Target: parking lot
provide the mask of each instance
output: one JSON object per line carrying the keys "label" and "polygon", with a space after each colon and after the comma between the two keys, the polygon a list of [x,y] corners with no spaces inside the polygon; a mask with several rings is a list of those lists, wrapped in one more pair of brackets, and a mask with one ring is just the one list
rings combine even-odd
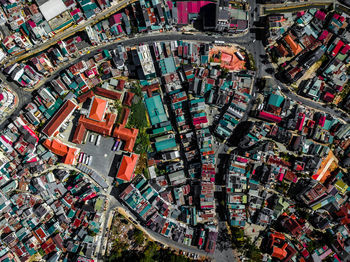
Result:
{"label": "parking lot", "polygon": [[[112,149],[115,140],[111,137],[107,137],[101,136],[100,144],[97,147],[96,141],[98,134],[89,131],[87,135],[86,142],[76,146],[81,149],[81,152],[93,157],[91,163],[89,167],[95,170],[105,178],[108,182],[112,183],[114,179],[114,175],[117,173],[117,169],[114,159],[119,156],[115,156],[119,154],[117,152],[113,152]],[[93,142],[90,142],[90,137],[93,133],[94,137]]]}

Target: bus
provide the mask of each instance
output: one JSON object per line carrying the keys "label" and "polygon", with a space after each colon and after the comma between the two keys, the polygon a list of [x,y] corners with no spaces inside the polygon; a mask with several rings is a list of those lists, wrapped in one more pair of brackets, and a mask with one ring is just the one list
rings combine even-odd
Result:
{"label": "bus", "polygon": [[120,142],[119,140],[116,140],[112,149],[112,151],[116,151],[117,148]]}
{"label": "bus", "polygon": [[100,145],[101,137],[101,135],[98,135],[96,141],[95,145],[98,146]]}
{"label": "bus", "polygon": [[81,152],[79,156],[79,158],[78,162],[81,163],[83,159],[84,153]]}
{"label": "bus", "polygon": [[214,44],[221,45],[225,44],[225,41],[216,40],[215,39]]}
{"label": "bus", "polygon": [[120,142],[118,146],[116,151],[119,151],[124,143],[125,142],[121,141]]}
{"label": "bus", "polygon": [[90,166],[92,162],[93,156],[90,155],[89,157],[88,164],[86,165]]}
{"label": "bus", "polygon": [[235,54],[241,61],[244,61],[245,60],[241,53],[238,51],[236,51]]}
{"label": "bus", "polygon": [[86,157],[84,160],[84,164],[87,165],[89,161],[89,157],[90,158],[87,154]]}

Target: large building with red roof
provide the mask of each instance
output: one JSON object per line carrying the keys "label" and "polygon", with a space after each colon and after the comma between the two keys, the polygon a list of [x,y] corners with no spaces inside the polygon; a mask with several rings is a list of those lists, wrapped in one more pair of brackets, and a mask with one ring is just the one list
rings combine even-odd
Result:
{"label": "large building with red roof", "polygon": [[125,143],[124,150],[127,151],[132,152],[135,144],[138,133],[138,129],[132,128],[129,129],[122,125],[118,125],[114,130],[113,133],[113,137],[118,138],[125,141]]}
{"label": "large building with red roof", "polygon": [[56,139],[51,139],[53,140],[47,139],[46,139],[43,144],[45,147],[55,154],[59,156],[63,157],[63,163],[66,164],[70,165],[74,165],[76,161],[78,150],[75,148],[70,147],[64,144],[60,141]]}
{"label": "large building with red roof", "polygon": [[118,183],[130,182],[133,178],[134,176],[134,172],[137,162],[139,156],[136,154],[131,154],[131,156],[124,155],[120,164],[119,167],[116,178]]}
{"label": "large building with red roof", "polygon": [[122,124],[117,125],[112,134],[112,132],[117,115],[110,113],[106,113],[107,105],[107,101],[104,100],[93,95],[88,115],[89,116],[81,115],[79,119],[78,124],[73,137],[72,142],[77,144],[81,144],[84,139],[85,134],[87,129],[88,130],[104,135],[108,136],[112,136],[118,139],[125,141],[124,151],[132,152],[138,133],[138,129],[132,128],[126,128],[125,125],[128,117],[130,113],[130,109],[126,108],[123,113],[123,119]]}
{"label": "large building with red roof", "polygon": [[103,121],[97,121],[90,119],[83,115],[80,116],[78,125],[75,131],[72,141],[73,142],[80,145],[83,140],[86,130],[88,130],[104,135],[111,136],[113,128],[113,126],[116,120],[116,114],[108,113],[104,117]]}
{"label": "large building with red roof", "polygon": [[269,233],[268,246],[269,249],[273,258],[276,258],[284,262],[290,261],[296,253],[296,250],[290,245],[289,244],[285,237],[282,233],[274,232],[276,233]]}
{"label": "large building with red roof", "polygon": [[108,103],[107,101],[102,99],[95,96],[92,99],[90,106],[88,118],[89,118],[96,121],[102,121],[104,117],[105,113]]}
{"label": "large building with red roof", "polygon": [[106,100],[93,96],[91,102],[89,110],[88,116],[82,115],[80,116],[77,127],[74,134],[72,142],[80,145],[83,140],[87,129],[88,130],[104,135],[111,136],[114,124],[116,120],[116,114],[106,113],[108,103]]}
{"label": "large building with red roof", "polygon": [[95,90],[95,94],[108,98],[116,100],[120,100],[122,94],[118,92],[111,90],[105,89],[100,87],[96,87]]}
{"label": "large building with red roof", "polygon": [[59,129],[65,121],[69,119],[77,107],[77,105],[74,101],[70,100],[67,100],[55,114],[49,121],[44,128],[43,127],[42,133],[49,137],[51,137],[57,135]]}

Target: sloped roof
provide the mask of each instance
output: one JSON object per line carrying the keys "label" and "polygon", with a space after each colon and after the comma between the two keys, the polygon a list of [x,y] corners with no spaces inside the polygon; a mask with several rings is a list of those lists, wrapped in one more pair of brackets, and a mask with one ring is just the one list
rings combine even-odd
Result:
{"label": "sloped roof", "polygon": [[112,99],[116,100],[120,100],[122,94],[118,92],[111,90],[105,89],[100,87],[96,87],[95,90],[95,94]]}
{"label": "sloped roof", "polygon": [[62,0],[49,0],[47,1],[38,1],[39,8],[45,19],[46,20],[48,21],[62,13],[68,9]]}
{"label": "sloped roof", "polygon": [[55,114],[46,125],[42,131],[42,133],[43,133],[49,137],[53,136],[58,129],[61,125],[72,113],[76,108],[77,106],[78,105],[71,100],[67,100]]}
{"label": "sloped roof", "polygon": [[291,49],[294,55],[296,55],[302,51],[302,49],[299,44],[298,44],[292,39],[290,35],[288,35],[284,37],[284,39]]}
{"label": "sloped roof", "polygon": [[68,147],[62,143],[58,140],[54,139],[52,141],[48,139],[46,139],[43,144],[46,147],[51,151],[57,155],[62,156],[66,155],[68,151]]}
{"label": "sloped roof", "polygon": [[72,141],[73,143],[77,144],[81,144],[82,140],[83,140],[86,129],[86,128],[83,123],[78,123],[78,124],[75,131]]}
{"label": "sloped roof", "polygon": [[107,105],[107,101],[102,99],[95,96],[94,96],[91,103],[90,108],[89,114],[88,118],[98,121],[102,121],[102,120],[104,116]]}
{"label": "sloped roof", "polygon": [[126,92],[126,94],[124,98],[123,104],[129,106],[133,105],[132,104],[133,98],[135,94],[131,92]]}
{"label": "sloped roof", "polygon": [[272,257],[279,258],[277,259],[283,260],[287,255],[287,251],[281,248],[279,248],[275,246],[274,245],[273,250]]}
{"label": "sloped roof", "polygon": [[155,95],[157,96],[153,96],[146,99],[145,100],[146,105],[150,120],[152,125],[155,125],[168,120],[168,119],[165,112],[161,98],[159,95]]}
{"label": "sloped roof", "polygon": [[88,98],[92,98],[94,95],[93,91],[91,90],[89,90],[89,91],[79,96],[77,99],[79,102],[80,103],[84,103]]}
{"label": "sloped roof", "polygon": [[71,165],[74,164],[77,150],[76,148],[72,148],[64,144],[60,141],[56,139],[54,139],[51,141],[50,139],[46,139],[43,144],[45,147],[55,154],[59,156],[64,157],[63,163]]}
{"label": "sloped roof", "polygon": [[114,130],[113,133],[113,137],[115,137],[124,140],[125,142],[124,150],[131,152],[133,151],[134,144],[135,144],[138,133],[138,129],[133,128],[129,129],[122,125],[118,125]]}
{"label": "sloped roof", "polygon": [[121,180],[129,182],[132,180],[135,167],[138,159],[138,155],[134,154],[132,154],[131,157],[129,156],[124,155],[121,162],[117,175],[117,178]]}
{"label": "sloped roof", "polygon": [[100,134],[110,136],[112,132],[112,129],[116,119],[117,115],[111,113],[107,113],[105,119],[105,121],[100,121],[102,122],[97,121],[87,118],[83,115],[81,115],[79,119],[79,123],[83,124],[85,128],[91,131],[93,131]]}
{"label": "sloped roof", "polygon": [[274,94],[271,94],[269,98],[268,104],[278,107],[280,107],[283,101],[284,101],[284,97]]}
{"label": "sloped roof", "polygon": [[77,149],[75,148],[68,147],[68,151],[64,159],[63,163],[65,164],[72,165],[74,162],[76,154]]}

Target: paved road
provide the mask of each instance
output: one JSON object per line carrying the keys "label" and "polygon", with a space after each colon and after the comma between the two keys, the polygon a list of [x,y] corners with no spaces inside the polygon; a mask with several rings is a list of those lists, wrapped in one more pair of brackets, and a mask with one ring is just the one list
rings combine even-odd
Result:
{"label": "paved road", "polygon": [[[240,44],[253,54],[257,68],[257,77],[261,77],[268,74],[265,72],[266,68],[261,59],[261,55],[265,55],[265,48],[260,40],[253,41],[256,37],[255,34],[250,32],[243,36],[237,37],[217,37],[204,34],[185,35],[173,32],[174,33],[165,33],[157,35],[152,35],[140,36],[130,39],[122,40],[102,48],[107,49],[114,49],[119,44],[127,46],[137,45],[141,43],[146,43],[158,41],[189,40],[203,42],[212,42],[216,40],[221,40],[230,43]],[[301,97],[289,91],[283,84],[276,81],[281,87],[284,94],[292,99],[300,102],[310,107],[327,112],[327,113],[341,117],[340,114],[329,108],[326,108],[317,103]],[[7,82],[5,76],[0,72],[0,78],[8,83],[8,84],[18,95],[19,101],[18,106],[14,113],[10,117],[18,115],[19,111],[31,100],[32,96],[31,92],[27,92],[17,86],[12,82]],[[149,234],[163,243],[172,247],[181,249],[185,251],[202,255],[208,255],[204,252],[194,247],[188,247],[173,241],[160,235],[155,233],[150,230],[145,228]],[[78,61],[83,59],[87,59],[99,52],[95,50],[90,53],[82,56],[70,62],[48,78],[46,82],[48,82],[57,77],[60,72]],[[106,219],[107,219],[109,213],[112,209],[121,205],[116,199],[110,198],[110,204],[106,213],[107,214]],[[254,0],[248,0],[252,7],[250,12],[254,14],[256,5]],[[6,123],[0,124],[0,130],[4,127]],[[345,121],[349,121],[348,117]],[[220,148],[221,151],[224,148]]]}
{"label": "paved road", "polygon": [[[259,78],[265,76],[271,76],[275,80],[276,84],[280,86],[283,93],[289,98],[294,101],[300,102],[306,106],[329,114],[343,120],[345,122],[350,122],[350,117],[343,115],[341,111],[337,111],[333,109],[311,100],[298,95],[294,92],[290,91],[288,87],[278,80],[273,75],[266,72],[266,69],[271,67],[262,63],[262,56],[266,55],[265,48],[261,40],[256,39],[255,33],[251,32],[250,33],[240,38],[237,42],[245,47],[249,51],[253,54],[255,61],[257,69],[257,77]],[[256,5],[254,0],[248,0],[252,7],[251,12],[255,12]]]}
{"label": "paved road", "polygon": [[18,103],[16,108],[7,118],[2,121],[1,119],[0,122],[0,130],[2,130],[7,124],[7,119],[17,116],[22,108],[31,101],[32,96],[31,92],[27,92],[25,91],[21,88],[17,86],[14,82],[9,81],[8,82],[6,77],[1,71],[0,73],[0,79],[10,87],[13,91],[17,93],[18,99]]}
{"label": "paved road", "polygon": [[[102,236],[104,236],[106,231],[106,225],[109,216],[112,211],[117,208],[122,208],[139,226],[143,228],[144,231],[154,239],[163,244],[172,248],[184,251],[186,252],[198,254],[199,256],[203,256],[212,257],[212,255],[208,253],[193,246],[188,246],[174,241],[157,233],[156,233],[148,228],[143,226],[140,224],[138,219],[133,213],[129,212],[129,208],[128,208],[123,204],[118,201],[115,197],[108,197],[109,201],[109,205],[106,211],[105,222],[105,227],[104,227],[102,232]],[[100,252],[102,252],[102,248],[101,246]]]}
{"label": "paved road", "polygon": [[[148,43],[158,41],[188,40],[204,42],[212,42],[219,39],[217,37],[204,34],[185,35],[180,33],[174,32],[169,33],[157,34],[150,35],[140,36],[131,39],[121,40],[117,42],[104,46],[103,49],[107,49],[109,50],[114,49],[120,44],[126,46],[130,46],[137,45],[143,43]],[[18,115],[23,106],[27,104],[31,101],[32,95],[32,91],[25,91],[13,82],[7,81],[5,76],[0,71],[0,78],[8,84],[10,88],[16,92],[19,100],[17,108],[8,118],[14,117]],[[81,60],[85,60],[90,58],[98,53],[100,49],[96,49],[88,54],[83,55],[76,59],[71,61],[59,70],[54,73],[48,78],[44,84],[48,83],[58,76],[61,71],[76,63]],[[249,37],[245,36],[235,38],[231,37],[220,37],[220,39],[228,43],[235,43],[243,45],[249,43]],[[0,124],[0,130],[6,126],[6,121]]]}
{"label": "paved road", "polygon": [[123,0],[117,4],[101,12],[94,17],[90,19],[85,22],[75,26],[73,26],[57,34],[44,43],[38,45],[29,51],[28,51],[21,55],[14,57],[10,57],[4,60],[2,63],[3,64],[9,65],[22,60],[44,50],[62,40],[70,36],[79,31],[83,30],[88,26],[92,25],[100,21],[109,16],[115,12],[123,8],[127,5],[137,1],[138,0]]}

